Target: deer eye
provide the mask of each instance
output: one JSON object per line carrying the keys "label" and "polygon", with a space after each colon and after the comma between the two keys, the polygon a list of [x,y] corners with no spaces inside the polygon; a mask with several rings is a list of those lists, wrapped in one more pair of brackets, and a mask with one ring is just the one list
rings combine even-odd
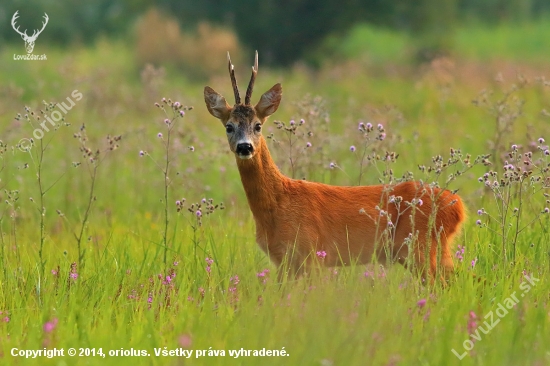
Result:
{"label": "deer eye", "polygon": [[226,133],[228,133],[229,134],[234,132],[234,128],[233,125],[229,124],[227,125],[226,126]]}
{"label": "deer eye", "polygon": [[254,128],[256,132],[260,132],[262,128],[262,125],[259,123],[257,123]]}

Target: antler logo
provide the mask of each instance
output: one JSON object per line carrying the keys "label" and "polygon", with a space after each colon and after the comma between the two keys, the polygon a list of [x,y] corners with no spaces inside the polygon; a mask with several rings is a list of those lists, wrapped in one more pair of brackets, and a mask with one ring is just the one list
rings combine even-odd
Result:
{"label": "antler logo", "polygon": [[16,20],[19,16],[18,15],[18,11],[16,11],[12,18],[11,24],[14,30],[21,35],[25,43],[25,47],[28,54],[32,53],[34,48],[35,42],[40,33],[43,31],[47,24],[49,19],[47,14],[44,15],[45,22],[41,23],[43,24],[42,29],[38,30],[34,30],[33,34],[30,36],[27,35],[27,29],[23,32],[19,31],[19,26],[16,27]]}

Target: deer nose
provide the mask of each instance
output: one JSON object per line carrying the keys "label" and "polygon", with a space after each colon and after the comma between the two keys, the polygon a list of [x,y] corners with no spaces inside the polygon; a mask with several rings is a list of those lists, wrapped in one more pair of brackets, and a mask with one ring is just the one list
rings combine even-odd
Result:
{"label": "deer nose", "polygon": [[238,145],[237,143],[236,153],[240,155],[248,155],[252,154],[253,150],[254,150],[252,144],[248,143],[239,143]]}

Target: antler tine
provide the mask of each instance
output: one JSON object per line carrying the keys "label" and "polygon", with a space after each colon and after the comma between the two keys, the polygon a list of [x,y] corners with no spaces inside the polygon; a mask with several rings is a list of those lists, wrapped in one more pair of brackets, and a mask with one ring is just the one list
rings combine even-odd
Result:
{"label": "antler tine", "polygon": [[228,68],[231,79],[233,89],[235,98],[235,104],[240,104],[241,102],[236,79],[233,65],[231,62],[229,52],[227,53],[228,63]]}
{"label": "antler tine", "polygon": [[19,30],[19,26],[16,26],[16,20],[19,18],[18,11],[16,11],[13,16],[12,19],[11,23],[14,30],[22,36],[25,35],[26,37],[26,29],[24,33],[20,31]]}
{"label": "antler tine", "polygon": [[245,104],[248,105],[250,104],[250,101],[254,85],[255,80],[258,70],[258,53],[256,50],[255,55],[255,62],[253,67],[252,68],[252,73],[251,77],[246,93],[245,100]]}

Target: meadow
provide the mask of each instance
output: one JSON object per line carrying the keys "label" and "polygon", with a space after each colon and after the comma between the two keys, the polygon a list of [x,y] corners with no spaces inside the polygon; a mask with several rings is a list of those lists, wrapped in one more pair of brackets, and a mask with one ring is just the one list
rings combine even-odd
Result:
{"label": "meadow", "polygon": [[[515,32],[468,29],[456,34],[456,54],[419,65],[407,62],[406,39],[380,32],[384,47],[370,31],[359,28],[337,47],[326,41],[334,56],[315,70],[301,63],[289,69],[270,69],[260,66],[255,88],[257,97],[279,81],[284,89],[282,105],[263,130],[280,171],[295,178],[341,185],[392,183],[401,177],[419,179],[458,191],[468,208],[469,218],[453,249],[456,273],[447,286],[425,283],[399,264],[323,268],[309,276],[277,283],[276,269],[255,242],[254,224],[223,126],[206,111],[202,90],[207,84],[227,97],[232,96],[224,52],[217,54],[208,80],[194,79],[174,65],[159,67],[137,63],[135,49],[125,41],[101,39],[92,46],[76,46],[70,49],[47,47],[48,62],[12,61],[12,53],[22,53],[22,45],[6,46],[0,53],[0,206],[0,363],[8,365],[183,364],[210,365],[540,365],[550,364],[549,206],[549,167],[550,70],[538,42],[522,42],[524,60],[503,46],[490,57],[485,54],[488,45]],[[65,357],[26,358],[14,350],[65,349]],[[241,85],[248,79],[253,52],[243,52],[235,66]],[[360,123],[382,124],[386,138],[378,140],[357,130]],[[359,39],[372,43],[372,53],[348,52]],[[524,28],[522,35],[545,34],[543,25]],[[304,119],[293,131],[279,128]],[[77,357],[66,356],[69,348],[77,350]],[[384,159],[390,151],[398,155],[397,159]],[[162,355],[171,350],[184,356]]]}

